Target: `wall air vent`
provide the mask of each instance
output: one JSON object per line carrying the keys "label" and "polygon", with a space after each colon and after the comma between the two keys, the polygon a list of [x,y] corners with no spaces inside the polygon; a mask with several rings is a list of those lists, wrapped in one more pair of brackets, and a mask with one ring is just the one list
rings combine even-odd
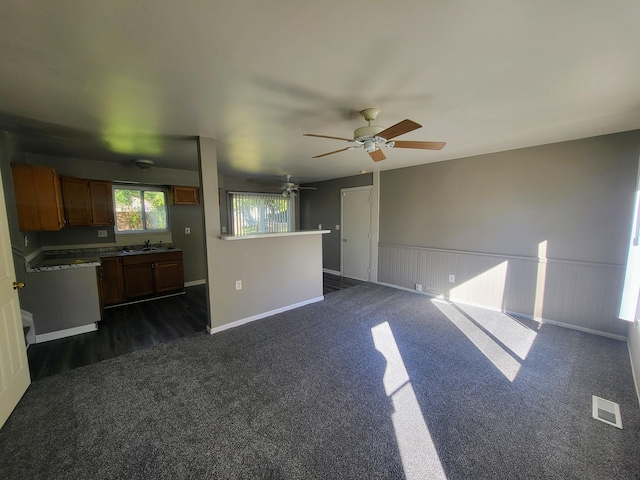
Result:
{"label": "wall air vent", "polygon": [[613,426],[622,429],[622,425],[619,405],[611,401],[593,395],[592,398],[593,403],[592,412],[592,416],[596,419]]}

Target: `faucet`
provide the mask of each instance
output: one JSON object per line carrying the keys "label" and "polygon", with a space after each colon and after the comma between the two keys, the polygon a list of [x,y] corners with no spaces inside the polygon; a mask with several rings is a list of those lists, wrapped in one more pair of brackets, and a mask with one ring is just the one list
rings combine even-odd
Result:
{"label": "faucet", "polygon": [[145,240],[144,242],[145,248],[150,248],[150,240]]}

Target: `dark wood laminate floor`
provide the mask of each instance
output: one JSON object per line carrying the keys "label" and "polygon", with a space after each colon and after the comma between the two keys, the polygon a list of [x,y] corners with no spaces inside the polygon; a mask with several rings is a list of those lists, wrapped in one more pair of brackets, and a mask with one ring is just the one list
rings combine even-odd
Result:
{"label": "dark wood laminate floor", "polygon": [[103,320],[99,322],[97,331],[37,344],[30,345],[27,351],[32,381],[140,349],[149,347],[195,333],[206,331],[206,285],[185,288],[185,294],[144,302],[107,308]]}
{"label": "dark wood laminate floor", "polygon": [[359,285],[366,282],[359,280],[353,279],[346,277],[335,275],[323,272],[323,294],[328,294],[336,291],[355,286]]}
{"label": "dark wood laminate floor", "polygon": [[[186,294],[105,309],[105,318],[99,323],[97,331],[37,344],[30,345],[27,351],[32,381],[33,381],[140,349],[146,348],[192,334],[206,331],[206,284],[185,288]],[[361,281],[325,273],[323,273],[323,294],[327,294],[364,283]]]}

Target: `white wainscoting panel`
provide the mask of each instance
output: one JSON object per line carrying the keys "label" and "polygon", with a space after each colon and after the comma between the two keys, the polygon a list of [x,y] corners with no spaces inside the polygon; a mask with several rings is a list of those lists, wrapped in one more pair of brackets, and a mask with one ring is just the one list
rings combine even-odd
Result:
{"label": "white wainscoting panel", "polygon": [[[617,317],[624,278],[624,269],[622,265],[602,264],[445,250],[401,245],[379,244],[379,282],[414,289],[415,284],[422,284],[425,292],[436,296],[440,295],[452,301],[477,305],[521,315],[542,321],[547,320],[617,336],[626,336],[626,323]],[[455,282],[449,282],[450,275],[455,275]]]}

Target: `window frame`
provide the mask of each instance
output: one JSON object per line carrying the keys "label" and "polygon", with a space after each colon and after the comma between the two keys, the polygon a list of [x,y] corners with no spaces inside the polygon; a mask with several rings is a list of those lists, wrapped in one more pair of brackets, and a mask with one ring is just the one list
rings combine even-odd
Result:
{"label": "window frame", "polygon": [[[291,196],[286,197],[278,193],[273,193],[245,191],[227,191],[228,205],[227,204],[228,217],[228,223],[229,231],[232,236],[251,237],[249,236],[279,233],[285,233],[294,231],[295,227],[295,197]],[[287,231],[266,230],[253,233],[240,233],[236,232],[236,216],[234,208],[234,196],[239,195],[246,197],[270,198],[287,202]],[[269,221],[264,224],[267,225]]]}
{"label": "window frame", "polygon": [[[167,187],[155,185],[129,184],[114,184],[112,186],[112,193],[114,209],[114,233],[117,235],[129,235],[149,233],[167,233],[171,232],[170,225],[169,200],[169,192]],[[140,191],[142,200],[141,219],[143,229],[139,230],[119,230],[118,228],[116,194],[116,190],[135,190]],[[166,229],[150,229],[146,228],[146,212],[144,206],[144,191],[156,192],[160,192],[164,194],[164,203],[166,219]]]}

